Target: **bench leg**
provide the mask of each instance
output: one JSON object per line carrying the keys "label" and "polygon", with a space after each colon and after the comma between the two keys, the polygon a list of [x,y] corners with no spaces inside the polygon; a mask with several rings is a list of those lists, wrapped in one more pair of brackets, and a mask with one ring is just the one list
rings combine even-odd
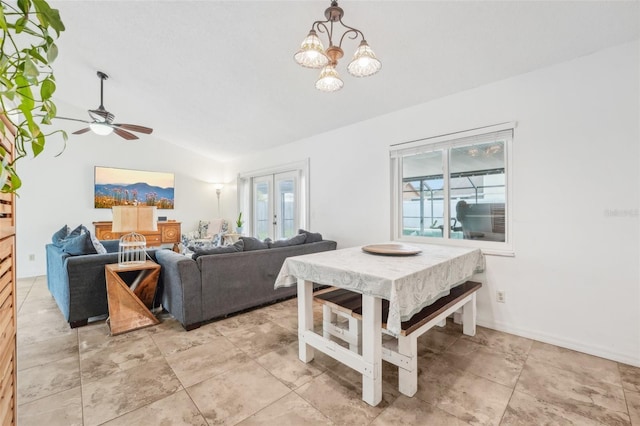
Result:
{"label": "bench leg", "polygon": [[453,316],[453,320],[455,324],[462,324],[462,309],[458,309],[458,310],[454,312]]}
{"label": "bench leg", "polygon": [[381,299],[373,296],[362,294],[362,327],[363,333],[362,358],[367,369],[371,367],[372,371],[362,375],[362,399],[371,406],[376,406],[382,401],[382,341],[381,330],[382,314],[381,316],[382,306]]}
{"label": "bench leg", "polygon": [[349,347],[351,351],[358,353],[359,349],[362,345],[362,322],[356,318],[350,316],[348,320],[349,322],[349,337],[350,335],[349,343]]}
{"label": "bench leg", "polygon": [[441,327],[446,327],[446,316],[445,318],[441,320],[441,321],[436,324],[437,326],[443,328]]}
{"label": "bench leg", "polygon": [[[323,305],[323,324],[326,323],[335,324],[337,321],[337,316],[335,312],[327,305],[325,305],[327,304]],[[330,339],[331,334],[323,325],[323,337],[327,339]]]}
{"label": "bench leg", "polygon": [[299,359],[304,362],[307,363],[313,360],[314,356],[314,348],[306,343],[303,338],[303,333],[309,330],[313,331],[313,282],[299,279],[297,283],[298,311],[298,329],[299,351]]}
{"label": "bench leg", "polygon": [[475,336],[476,332],[476,295],[475,293],[471,295],[471,300],[465,304],[462,308],[463,334],[470,336]]}
{"label": "bench leg", "polygon": [[409,364],[405,367],[398,367],[398,373],[399,391],[403,394],[410,397],[414,396],[417,391],[417,378],[418,374],[417,361],[417,338],[412,336],[399,336],[398,341],[398,353],[409,358]]}

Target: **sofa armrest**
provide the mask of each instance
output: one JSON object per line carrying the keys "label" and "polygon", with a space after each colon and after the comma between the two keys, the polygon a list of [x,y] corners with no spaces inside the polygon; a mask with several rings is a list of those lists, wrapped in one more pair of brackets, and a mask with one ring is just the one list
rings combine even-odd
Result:
{"label": "sofa armrest", "polygon": [[157,250],[155,254],[157,261],[161,266],[161,279],[164,286],[162,300],[163,307],[169,312],[188,330],[199,326],[202,321],[202,291],[200,271],[195,261],[188,257],[169,250]]}

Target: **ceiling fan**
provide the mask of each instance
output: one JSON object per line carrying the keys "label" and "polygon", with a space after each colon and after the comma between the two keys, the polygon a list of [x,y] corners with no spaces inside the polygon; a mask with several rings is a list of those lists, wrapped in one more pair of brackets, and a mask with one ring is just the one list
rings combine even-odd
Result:
{"label": "ceiling fan", "polygon": [[95,134],[102,135],[108,135],[114,133],[127,140],[135,140],[139,137],[128,131],[133,131],[151,135],[153,129],[138,125],[131,124],[113,123],[115,116],[104,108],[103,103],[103,81],[109,78],[104,72],[98,71],[97,75],[100,79],[100,104],[98,108],[93,110],[87,110],[92,121],[62,117],[57,118],[88,123],[90,126],[73,132],[73,134],[82,134],[92,130]]}

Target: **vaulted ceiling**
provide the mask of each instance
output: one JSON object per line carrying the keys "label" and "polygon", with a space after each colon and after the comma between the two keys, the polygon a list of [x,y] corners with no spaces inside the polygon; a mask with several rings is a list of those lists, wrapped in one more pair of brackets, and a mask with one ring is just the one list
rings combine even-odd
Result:
{"label": "vaulted ceiling", "polygon": [[[314,86],[319,71],[301,68],[291,58],[314,21],[322,19],[330,1],[96,1],[50,1],[59,10],[67,29],[59,40],[60,55],[54,66],[58,85],[59,115],[82,118],[99,104],[99,82],[95,71],[102,70],[111,76],[105,83],[105,107],[116,115],[116,122],[140,124],[155,128],[152,136],[224,161],[249,151],[265,149],[492,82],[575,58],[639,38],[639,1],[341,1],[345,23],[361,30],[383,64],[381,72],[371,77],[358,79],[347,74],[346,67],[358,43],[349,39],[344,43],[345,57],[337,66],[345,85],[341,91],[329,94],[317,91]],[[79,123],[57,121],[61,127],[74,131]]]}

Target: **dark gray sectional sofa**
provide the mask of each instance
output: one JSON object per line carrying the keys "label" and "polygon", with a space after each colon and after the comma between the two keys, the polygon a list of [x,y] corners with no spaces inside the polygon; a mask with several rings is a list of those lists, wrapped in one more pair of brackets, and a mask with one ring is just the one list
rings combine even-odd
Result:
{"label": "dark gray sectional sofa", "polygon": [[231,253],[202,255],[195,260],[189,257],[167,250],[158,250],[155,255],[158,263],[162,266],[161,277],[163,284],[162,305],[168,311],[188,330],[199,327],[203,322],[296,295],[296,287],[274,289],[275,280],[286,258],[293,256],[308,254],[336,249],[336,241],[324,240],[315,242],[285,247],[277,247]]}
{"label": "dark gray sectional sofa", "polygon": [[[118,240],[100,241],[108,252],[104,254],[87,254],[74,256],[67,253],[61,248],[53,244],[46,244],[47,272],[47,282],[49,290],[71,328],[86,325],[90,318],[108,315],[108,305],[106,291],[105,265],[118,263]],[[155,260],[155,250],[148,250],[151,260]]]}

